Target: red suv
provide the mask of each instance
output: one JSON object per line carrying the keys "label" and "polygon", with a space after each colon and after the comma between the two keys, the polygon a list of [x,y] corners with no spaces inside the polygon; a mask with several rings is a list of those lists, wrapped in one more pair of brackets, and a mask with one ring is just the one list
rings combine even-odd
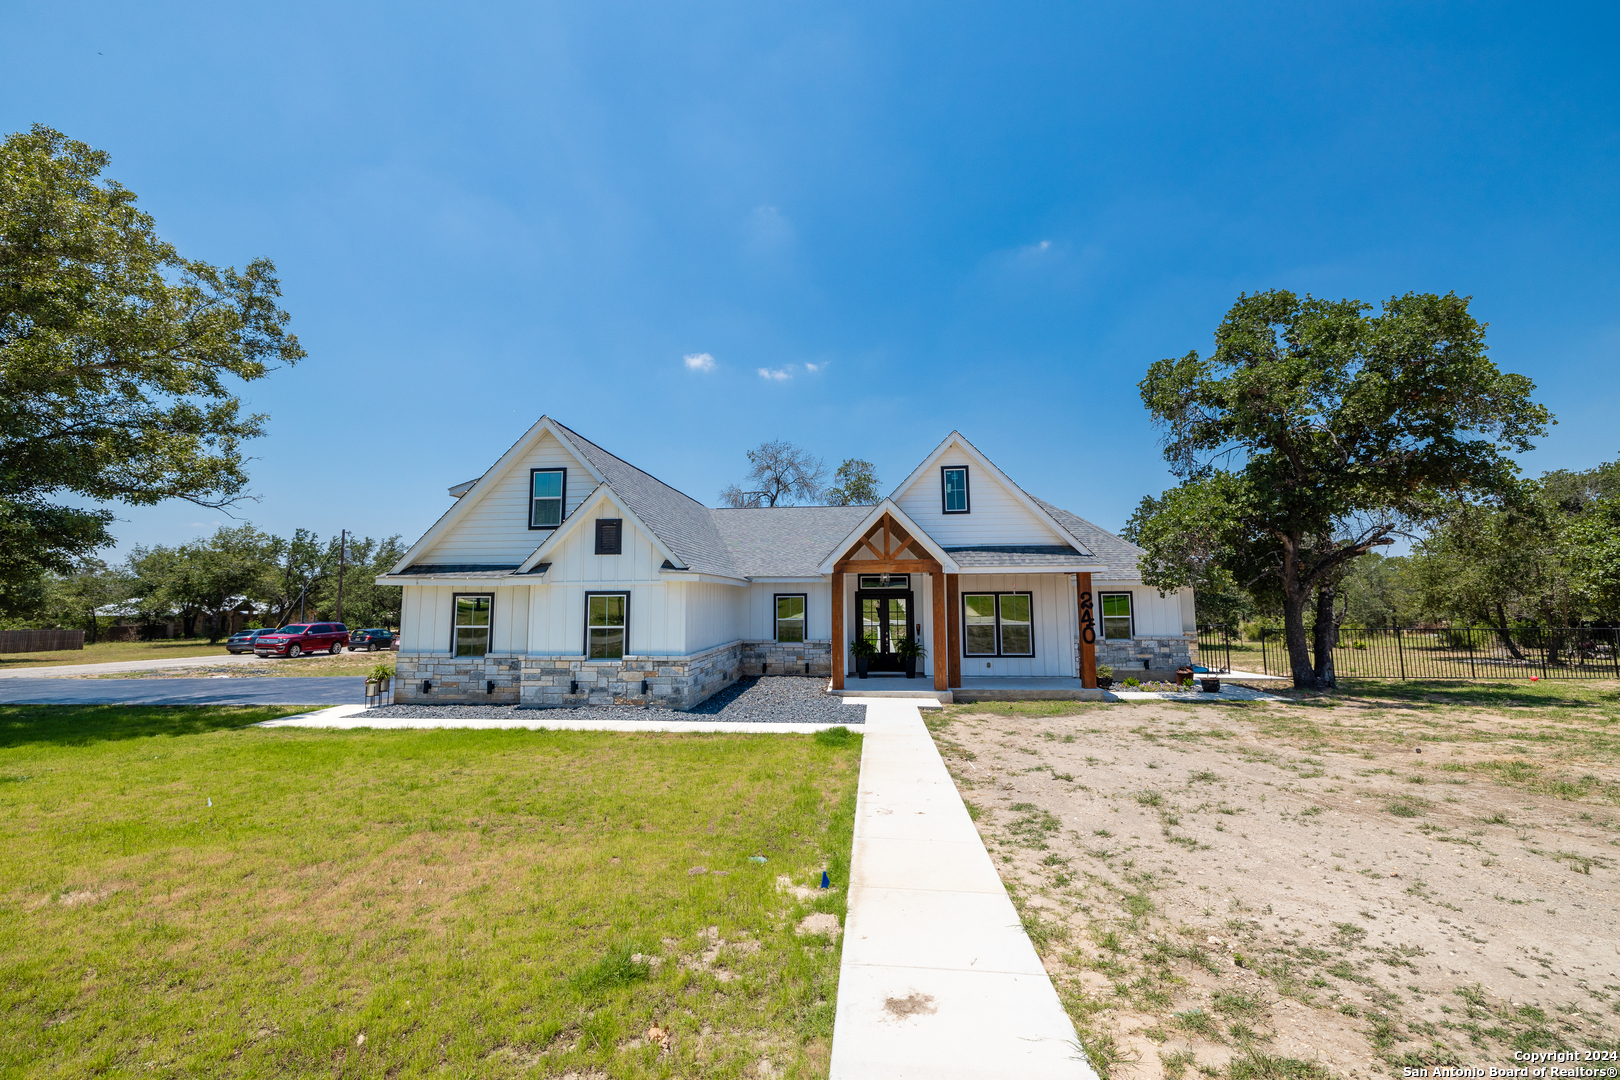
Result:
{"label": "red suv", "polygon": [[259,636],[254,643],[254,654],[259,657],[281,656],[297,657],[303,654],[324,651],[336,655],[340,654],[348,643],[349,634],[345,625],[338,623],[311,623],[287,625]]}

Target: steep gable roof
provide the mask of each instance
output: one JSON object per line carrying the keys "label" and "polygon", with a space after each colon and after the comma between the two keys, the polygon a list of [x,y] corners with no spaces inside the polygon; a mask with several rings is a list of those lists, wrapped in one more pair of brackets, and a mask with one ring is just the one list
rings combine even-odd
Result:
{"label": "steep gable roof", "polygon": [[714,521],[709,508],[614,455],[553,420],[557,432],[597,470],[624,503],[654,536],[678,558],[680,564],[676,568],[733,577],[743,576],[736,568],[731,552]]}
{"label": "steep gable roof", "polygon": [[1111,569],[1133,573],[1137,571],[1139,557],[1144,553],[1142,549],[1073,513],[1031,496],[1053,519],[1083,547]]}

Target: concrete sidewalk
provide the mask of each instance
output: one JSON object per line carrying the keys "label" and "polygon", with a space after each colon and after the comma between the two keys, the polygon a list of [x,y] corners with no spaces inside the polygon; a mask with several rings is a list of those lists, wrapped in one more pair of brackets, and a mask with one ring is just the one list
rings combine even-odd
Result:
{"label": "concrete sidewalk", "polygon": [[984,1078],[1095,1080],[1068,1018],[913,702],[886,698],[848,701],[867,705],[849,895],[831,1059],[830,1080]]}
{"label": "concrete sidewalk", "polygon": [[738,734],[809,734],[839,726],[849,726],[855,733],[864,730],[862,724],[733,722],[701,720],[687,721],[567,720],[548,719],[548,710],[519,710],[509,718],[494,719],[472,718],[368,717],[364,705],[342,705],[322,710],[265,721],[255,726],[395,730],[478,729],[570,730],[629,732],[712,732]]}

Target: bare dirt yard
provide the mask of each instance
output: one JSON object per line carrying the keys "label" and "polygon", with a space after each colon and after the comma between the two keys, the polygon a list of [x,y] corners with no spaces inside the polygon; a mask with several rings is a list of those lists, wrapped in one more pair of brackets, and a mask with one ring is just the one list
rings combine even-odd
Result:
{"label": "bare dirt yard", "polygon": [[1052,702],[951,706],[929,725],[1097,1069],[1105,1078],[1401,1076],[1404,1068],[1526,1066],[1518,1055],[1571,1050],[1580,1066],[1611,1076],[1620,1035],[1620,698],[1616,684],[1541,686],[1385,684],[1269,704],[1105,704]]}

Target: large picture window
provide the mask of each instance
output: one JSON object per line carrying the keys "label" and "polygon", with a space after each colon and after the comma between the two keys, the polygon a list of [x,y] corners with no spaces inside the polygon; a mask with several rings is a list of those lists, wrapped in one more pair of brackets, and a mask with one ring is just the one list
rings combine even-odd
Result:
{"label": "large picture window", "polygon": [[531,469],[531,517],[529,528],[534,529],[553,529],[561,525],[566,491],[566,469]]}
{"label": "large picture window", "polygon": [[483,657],[489,652],[493,594],[457,594],[454,598],[454,622],[453,653],[459,657]]}
{"label": "large picture window", "polygon": [[629,593],[586,593],[586,654],[588,659],[622,659],[627,651]]}
{"label": "large picture window", "polygon": [[1032,594],[1027,592],[1003,593],[964,593],[962,597],[963,607],[963,647],[965,657],[1028,657],[1034,655],[1032,608]]}
{"label": "large picture window", "polygon": [[947,514],[965,514],[970,512],[968,470],[966,466],[942,467],[942,496],[943,512]]}
{"label": "large picture window", "polygon": [[1102,609],[1104,639],[1121,640],[1134,638],[1132,593],[1102,593],[1099,597]]}
{"label": "large picture window", "polygon": [[806,639],[806,594],[776,594],[775,599],[775,640],[780,643],[803,643]]}

